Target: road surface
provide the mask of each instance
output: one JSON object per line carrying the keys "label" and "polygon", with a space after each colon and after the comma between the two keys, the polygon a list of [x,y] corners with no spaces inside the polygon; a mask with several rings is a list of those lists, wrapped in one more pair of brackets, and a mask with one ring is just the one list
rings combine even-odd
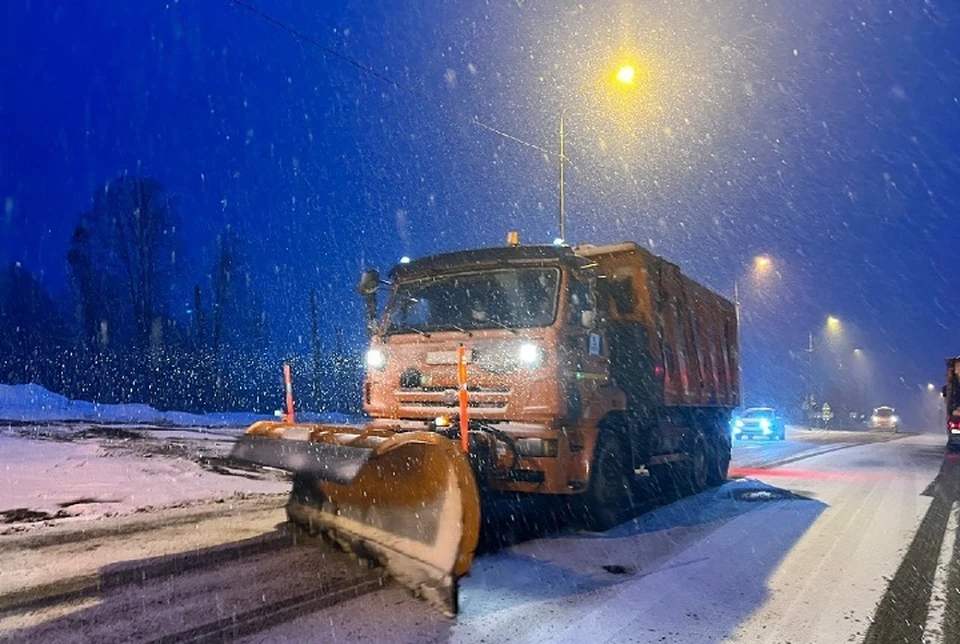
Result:
{"label": "road surface", "polygon": [[[479,557],[461,587],[461,615],[448,620],[401,588],[312,543],[292,545],[275,533],[276,518],[256,505],[257,525],[234,513],[227,527],[211,516],[197,521],[197,533],[223,532],[223,539],[205,538],[192,558],[168,555],[108,565],[110,542],[92,539],[49,546],[49,557],[35,555],[37,543],[26,544],[18,551],[0,542],[5,560],[19,562],[24,580],[59,575],[55,567],[89,552],[99,588],[81,575],[78,593],[18,606],[13,594],[0,596],[0,641],[217,641],[245,637],[246,642],[347,641],[648,642],[960,642],[960,592],[960,558],[954,555],[960,480],[960,461],[945,457],[942,435],[897,436],[791,430],[786,441],[737,443],[730,482],[717,489],[656,507],[602,535],[568,530],[544,534]],[[155,532],[140,532],[137,539],[168,543],[184,538],[182,519],[177,529],[159,522]]]}
{"label": "road surface", "polygon": [[667,642],[817,643],[822,642],[957,642],[958,594],[945,591],[957,585],[953,536],[960,462],[945,457],[942,435],[915,435],[891,440],[871,435],[792,432],[785,443],[740,443],[735,449],[734,473],[750,470],[749,477],[657,509],[604,535],[573,534],[532,540],[479,559],[461,589],[461,613],[456,620],[441,618],[398,587],[390,587],[251,636],[245,642],[294,642],[309,636],[330,641]]}

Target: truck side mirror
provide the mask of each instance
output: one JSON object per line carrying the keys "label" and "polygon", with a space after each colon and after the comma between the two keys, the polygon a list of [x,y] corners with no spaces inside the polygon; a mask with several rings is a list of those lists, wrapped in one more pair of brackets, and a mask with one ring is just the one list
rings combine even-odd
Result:
{"label": "truck side mirror", "polygon": [[364,296],[368,296],[376,293],[380,283],[380,277],[379,272],[375,269],[370,269],[362,271],[360,281],[357,288],[359,293]]}
{"label": "truck side mirror", "polygon": [[365,301],[365,310],[367,322],[368,333],[372,335],[376,332],[377,328],[376,316],[377,302],[377,292],[380,282],[380,277],[379,272],[375,269],[363,270],[357,289]]}

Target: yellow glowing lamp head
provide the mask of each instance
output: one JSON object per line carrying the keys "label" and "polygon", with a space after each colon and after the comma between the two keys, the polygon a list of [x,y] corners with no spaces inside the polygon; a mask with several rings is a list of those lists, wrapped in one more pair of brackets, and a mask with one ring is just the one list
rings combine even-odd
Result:
{"label": "yellow glowing lamp head", "polygon": [[616,74],[617,81],[624,84],[633,84],[636,77],[636,69],[631,65],[625,65],[620,67]]}
{"label": "yellow glowing lamp head", "polygon": [[436,417],[435,422],[436,427],[441,428],[449,427],[452,425],[451,420],[448,416],[443,415]]}

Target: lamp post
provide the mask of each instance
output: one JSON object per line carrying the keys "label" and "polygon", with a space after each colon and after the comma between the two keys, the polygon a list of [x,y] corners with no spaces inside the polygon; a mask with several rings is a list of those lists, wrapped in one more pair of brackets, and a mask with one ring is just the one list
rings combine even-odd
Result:
{"label": "lamp post", "polygon": [[[738,365],[738,380],[740,388],[740,405],[744,405],[745,397],[744,393],[745,389],[742,373],[742,356],[743,350],[741,325],[742,323],[740,289],[740,278],[734,280],[734,292],[735,318],[737,330]],[[751,264],[752,268],[751,273],[755,278],[759,278],[766,274],[773,266],[773,262],[769,255],[763,254],[754,257]]]}
{"label": "lamp post", "polygon": [[561,111],[559,123],[559,240],[565,240],[565,164],[566,160],[564,146],[564,116],[563,111]]}
{"label": "lamp post", "polygon": [[[814,332],[808,332],[808,342],[806,351],[807,355],[807,370],[805,403],[810,413],[810,420],[812,421],[816,412],[814,408],[815,399],[814,401],[815,394],[813,390],[813,357],[815,348],[814,337]],[[828,315],[823,328],[829,336],[834,339],[839,339],[843,333],[843,324],[840,318],[834,315]],[[854,355],[862,355],[862,349],[854,349]]]}
{"label": "lamp post", "polygon": [[[558,202],[558,229],[559,235],[558,239],[562,242],[566,239],[565,185],[565,167],[567,160],[565,152],[564,110],[561,109],[559,120],[558,135],[559,150],[558,159],[559,163]],[[634,86],[638,76],[636,66],[625,64],[618,68],[614,74],[615,81],[623,86]]]}

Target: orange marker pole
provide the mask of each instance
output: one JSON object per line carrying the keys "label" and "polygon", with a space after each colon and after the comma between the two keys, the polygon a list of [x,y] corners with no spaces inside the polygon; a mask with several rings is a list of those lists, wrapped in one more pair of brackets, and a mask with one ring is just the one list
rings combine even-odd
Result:
{"label": "orange marker pole", "polygon": [[460,344],[457,355],[459,395],[459,415],[461,446],[462,451],[466,454],[469,450],[469,441],[468,430],[469,426],[468,407],[467,376],[465,357],[465,347]]}
{"label": "orange marker pole", "polygon": [[286,362],[283,367],[286,401],[286,406],[287,412],[284,421],[290,423],[294,423],[295,421],[294,403],[292,385],[291,366]]}

